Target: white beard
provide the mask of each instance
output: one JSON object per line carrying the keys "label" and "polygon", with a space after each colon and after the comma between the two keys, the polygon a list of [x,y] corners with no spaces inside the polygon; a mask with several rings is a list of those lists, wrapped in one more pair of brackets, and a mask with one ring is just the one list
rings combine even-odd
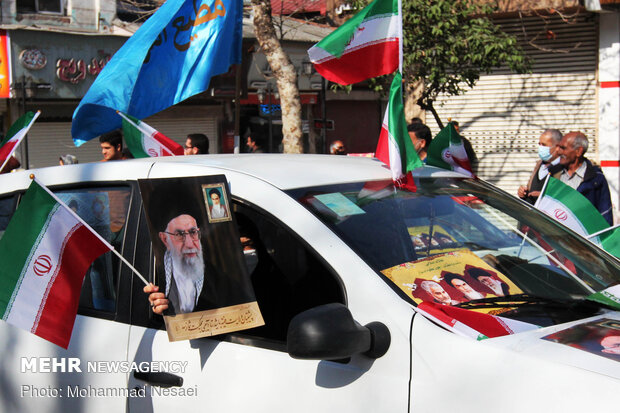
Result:
{"label": "white beard", "polygon": [[474,291],[470,292],[472,293],[465,294],[464,292],[465,297],[469,300],[483,299],[484,297],[481,293]]}
{"label": "white beard", "polygon": [[[202,257],[202,246],[197,249],[186,249],[181,251],[167,250],[164,258],[166,270],[166,295],[170,294],[169,293],[172,275],[174,275],[175,281],[179,295],[180,308],[176,312],[183,313],[192,312],[203,287],[204,277],[204,263]],[[197,253],[195,257],[187,257],[182,254]]]}

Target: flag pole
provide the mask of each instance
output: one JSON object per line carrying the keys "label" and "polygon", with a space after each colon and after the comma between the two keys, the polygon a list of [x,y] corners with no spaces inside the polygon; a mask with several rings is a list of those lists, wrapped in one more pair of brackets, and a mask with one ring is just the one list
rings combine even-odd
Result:
{"label": "flag pole", "polygon": [[[550,177],[549,173],[546,178],[539,196],[536,200],[534,207],[538,209],[538,206],[539,202],[542,198],[548,183]],[[521,243],[517,256],[518,257],[520,257],[521,252],[525,242],[526,238],[529,233],[529,226],[527,231],[526,231]]]}
{"label": "flag pole", "polygon": [[0,167],[0,171],[3,169],[13,155],[17,149],[17,148],[26,135],[30,128],[34,122],[39,116],[42,113],[39,109],[35,114],[32,119],[29,123],[26,128],[26,132],[23,137],[19,140]]}
{"label": "flag pole", "polygon": [[620,224],[617,224],[617,225],[609,227],[594,233],[587,236],[586,239],[590,239],[598,236],[605,232],[613,230],[619,227],[620,227]]}
{"label": "flag pole", "polygon": [[149,282],[122,256],[119,252],[114,249],[114,247],[99,234],[95,231],[80,217],[77,214],[74,210],[70,208],[63,202],[52,192],[33,175],[35,174],[31,174],[30,178],[35,182],[59,203],[63,207],[76,219],[80,222],[87,228],[108,248],[124,263],[142,280],[144,284],[148,286]]}

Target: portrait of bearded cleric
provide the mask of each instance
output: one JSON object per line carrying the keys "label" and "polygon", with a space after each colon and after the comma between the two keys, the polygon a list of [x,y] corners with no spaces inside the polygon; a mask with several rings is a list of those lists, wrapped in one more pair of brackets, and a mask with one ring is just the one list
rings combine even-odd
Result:
{"label": "portrait of bearded cleric", "polygon": [[[156,269],[152,287],[146,289],[152,310],[155,314],[176,315],[210,310],[255,302],[255,297],[245,263],[239,235],[234,218],[221,222],[210,222],[206,208],[203,185],[212,185],[226,189],[225,175],[212,176],[139,180],[140,188],[149,226],[154,254],[156,259]],[[231,200],[225,199],[227,206]]]}

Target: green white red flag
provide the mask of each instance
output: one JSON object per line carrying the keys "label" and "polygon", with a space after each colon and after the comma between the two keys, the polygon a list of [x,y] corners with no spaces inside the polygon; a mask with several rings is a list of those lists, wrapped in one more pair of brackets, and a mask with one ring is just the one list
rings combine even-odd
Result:
{"label": "green white red flag", "polygon": [[606,251],[615,257],[620,258],[620,225],[615,225],[617,226],[609,227],[593,234],[590,235],[586,238],[591,239],[598,240],[600,246]]}
{"label": "green white red flag", "polygon": [[414,169],[423,166],[423,164],[418,155],[407,131],[407,127],[404,112],[402,93],[402,79],[401,75],[398,71],[395,75],[390,88],[390,94],[376,151],[376,158],[380,160],[389,166],[392,173],[393,180],[398,187],[414,190],[415,186],[413,179],[410,172]]}
{"label": "green white red flag", "polygon": [[440,131],[431,142],[427,151],[426,164],[444,169],[455,171],[470,176],[474,176],[472,170],[470,161],[465,150],[463,140],[450,121],[447,126]]}
{"label": "green white red flag", "polygon": [[40,114],[40,110],[35,113],[28,112],[19,118],[9,129],[4,139],[0,143],[0,170],[4,169],[4,166],[16,149],[19,144],[23,139],[34,122]]}
{"label": "green white red flag", "polygon": [[109,244],[46,188],[33,180],[21,201],[0,241],[0,314],[3,320],[37,335],[64,348],[68,347],[77,311],[81,287],[87,269],[98,256],[114,248]]}
{"label": "green white red flag", "polygon": [[155,157],[168,156],[184,155],[184,150],[182,146],[145,123],[129,115],[124,114],[121,112],[116,112],[122,117],[123,133],[127,146],[134,157],[135,158]]}
{"label": "green white red flag", "polygon": [[[551,217],[584,237],[594,234],[609,227],[607,222],[589,200],[576,190],[557,179],[549,176],[535,205],[539,209]],[[594,237],[590,240],[597,244],[600,244],[600,237]]]}
{"label": "green white red flag", "polygon": [[399,67],[402,32],[402,24],[400,0],[374,0],[370,4],[325,38],[308,50],[308,54],[318,73],[330,81],[344,85],[356,83],[371,78],[392,73]]}
{"label": "green white red flag", "polygon": [[508,335],[539,328],[536,325],[506,318],[441,304],[433,302],[423,301],[415,310],[428,318],[444,326],[449,330],[459,335],[477,340],[480,340]]}

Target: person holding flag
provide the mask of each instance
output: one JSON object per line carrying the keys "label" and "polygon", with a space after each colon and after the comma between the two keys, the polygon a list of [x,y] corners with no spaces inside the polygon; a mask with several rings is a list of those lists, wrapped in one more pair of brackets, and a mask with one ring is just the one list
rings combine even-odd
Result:
{"label": "person holding flag", "polygon": [[609,225],[613,225],[613,214],[610,193],[607,181],[600,168],[594,165],[584,156],[588,148],[588,140],[585,134],[578,132],[570,132],[564,135],[558,147],[560,162],[564,169],[553,176],[576,190],[589,200],[605,219]]}

